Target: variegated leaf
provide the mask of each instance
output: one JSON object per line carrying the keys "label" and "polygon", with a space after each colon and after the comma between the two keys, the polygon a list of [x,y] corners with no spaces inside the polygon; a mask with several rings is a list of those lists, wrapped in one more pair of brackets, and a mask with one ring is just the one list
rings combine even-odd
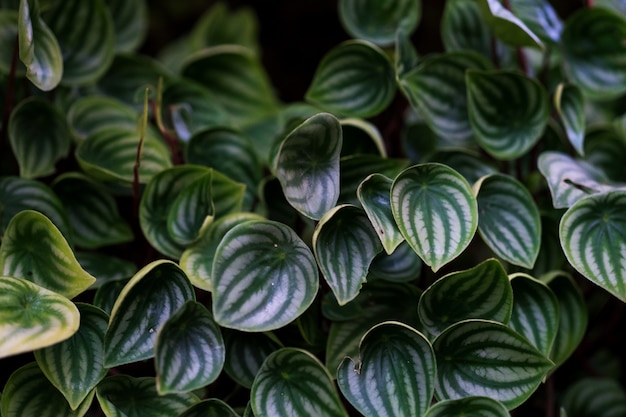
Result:
{"label": "variegated leaf", "polygon": [[408,34],[400,28],[396,33],[395,62],[396,80],[398,80],[416,67],[420,61],[416,50]]}
{"label": "variegated leaf", "polygon": [[279,347],[273,339],[262,333],[241,332],[227,329],[224,333],[224,338],[226,349],[226,354],[224,366],[225,372],[235,381],[239,384],[249,389],[252,385],[255,377],[266,358]]}
{"label": "variegated leaf", "polygon": [[510,8],[514,15],[527,25],[526,26],[544,42],[554,44],[558,44],[560,40],[563,24],[550,2],[545,0],[510,0]]}
{"label": "variegated leaf", "polygon": [[592,378],[588,377],[579,380],[569,386],[564,394],[561,402],[569,417],[590,417],[594,415],[600,415],[603,417],[618,417],[626,415],[626,394],[623,387],[614,379],[598,377]]}
{"label": "variegated leaf", "polygon": [[466,50],[479,52],[486,57],[490,57],[492,53],[493,42],[491,33],[488,26],[484,22],[479,6],[475,0],[449,0],[445,2],[441,25],[441,37],[446,51],[461,51]]}
{"label": "variegated leaf", "polygon": [[125,279],[107,282],[97,289],[94,296],[93,305],[100,308],[108,314],[110,315],[117,299],[128,282],[129,282],[130,278]]}
{"label": "variegated leaf", "polygon": [[138,132],[139,120],[139,114],[137,110],[122,102],[114,98],[97,95],[91,95],[80,98],[73,103],[68,110],[67,119],[73,133],[76,138],[83,140],[94,134],[115,126],[127,128],[128,130]]}
{"label": "variegated leaf", "polygon": [[473,396],[463,398],[454,400],[444,400],[438,402],[428,409],[424,417],[456,417],[460,416],[483,417],[509,417],[510,415],[506,407],[500,402],[489,397]]}
{"label": "variegated leaf", "polygon": [[373,124],[365,120],[357,118],[348,118],[340,120],[343,136],[341,151],[341,157],[357,154],[370,154],[379,155],[383,157],[387,156],[384,140],[378,128]]}
{"label": "variegated leaf", "polygon": [[114,256],[101,252],[84,252],[75,252],[78,261],[83,268],[89,273],[96,278],[96,282],[91,285],[89,289],[97,289],[108,282],[117,281],[128,279],[134,275],[137,271],[137,266],[131,261]]}
{"label": "variegated leaf", "polygon": [[218,399],[211,398],[202,401],[195,404],[186,410],[177,417],[239,417],[239,415],[226,403]]}
{"label": "variegated leaf", "polygon": [[115,37],[115,51],[118,53],[135,51],[142,43],[147,33],[148,25],[148,8],[145,0],[136,0],[132,1],[118,0],[104,0],[111,14],[113,23]]}
{"label": "variegated leaf", "polygon": [[213,171],[208,169],[208,172],[185,186],[174,198],[169,209],[167,220],[167,231],[172,239],[180,245],[186,246],[196,241],[212,222],[215,216],[215,210],[212,193],[212,183]]}
{"label": "variegated leaf", "polygon": [[191,32],[189,42],[195,50],[199,50],[208,47],[227,44],[245,46],[258,53],[258,22],[254,9],[250,7],[240,6],[231,10],[227,2],[217,2],[210,6],[206,11],[198,20]]}
{"label": "variegated leaf", "polygon": [[478,0],[477,3],[482,12],[485,23],[490,27],[495,37],[512,46],[519,47],[526,46],[543,48],[543,44],[537,35],[521,20],[507,8],[498,0]]}
{"label": "variegated leaf", "polygon": [[340,159],[340,191],[338,204],[347,204],[360,205],[357,195],[358,186],[372,173],[383,175],[389,178],[394,178],[404,169],[409,166],[410,162],[406,159],[387,158],[379,155],[367,154],[357,154],[344,157]]}
{"label": "variegated leaf", "polygon": [[555,107],[558,112],[570,142],[579,155],[584,155],[585,118],[584,112],[585,100],[581,90],[576,85],[560,83],[557,88],[554,95],[554,103]]}
{"label": "variegated leaf", "polygon": [[405,240],[390,255],[385,252],[379,253],[373,260],[370,265],[369,271],[368,280],[380,279],[392,282],[407,282],[412,281],[419,277],[422,269],[422,261]]}
{"label": "variegated leaf", "polygon": [[476,152],[469,150],[442,149],[435,152],[429,156],[428,161],[444,164],[455,170],[459,173],[467,180],[469,184],[474,184],[482,177],[488,175],[497,173],[498,169],[494,163]]}

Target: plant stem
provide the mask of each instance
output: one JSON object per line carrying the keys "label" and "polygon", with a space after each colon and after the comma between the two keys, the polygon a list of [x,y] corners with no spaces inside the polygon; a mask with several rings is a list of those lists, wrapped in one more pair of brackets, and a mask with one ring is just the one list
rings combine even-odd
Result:
{"label": "plant stem", "polygon": [[17,67],[18,50],[19,46],[17,37],[16,36],[12,55],[10,73],[7,82],[7,92],[4,103],[4,109],[2,117],[2,123],[0,127],[0,149],[4,149],[7,138],[9,117],[12,111],[14,91],[16,67]]}
{"label": "plant stem", "polygon": [[168,130],[163,123],[162,114],[162,102],[163,80],[161,76],[158,80],[156,102],[151,102],[153,112],[158,129],[166,141],[172,154],[172,161],[174,165],[179,165],[181,161],[178,148],[178,139],[175,134]]}
{"label": "plant stem", "polygon": [[522,71],[525,75],[529,76],[529,69],[527,59],[525,54],[522,48],[518,47],[517,49],[516,47],[516,54],[518,62]]}
{"label": "plant stem", "polygon": [[554,381],[553,377],[549,377],[546,381],[545,385],[546,387],[546,412],[545,417],[555,417],[555,398]]}

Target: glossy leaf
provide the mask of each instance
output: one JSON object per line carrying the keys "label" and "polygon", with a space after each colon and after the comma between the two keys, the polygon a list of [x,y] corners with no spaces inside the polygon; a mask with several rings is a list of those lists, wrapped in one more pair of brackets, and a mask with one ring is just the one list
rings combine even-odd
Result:
{"label": "glossy leaf", "polygon": [[307,100],[330,112],[350,117],[372,117],[388,107],[395,95],[396,90],[394,69],[382,50],[366,41],[358,40],[345,42],[334,48],[325,55],[319,63],[306,95]]}
{"label": "glossy leaf", "polygon": [[407,282],[412,281],[419,277],[422,267],[422,262],[418,255],[415,253],[407,242],[403,241],[390,255],[385,252],[379,253],[374,259],[370,265],[368,279],[380,279],[393,282]]}
{"label": "glossy leaf", "polygon": [[401,29],[396,32],[395,64],[396,80],[404,76],[418,65],[419,59],[417,52],[408,34]]}
{"label": "glossy leaf", "polygon": [[94,95],[83,97],[75,101],[68,110],[67,118],[70,126],[75,136],[79,139],[83,140],[94,134],[115,126],[127,128],[132,131],[138,131],[139,118],[139,114],[135,109],[116,99],[104,96]]}
{"label": "glossy leaf", "polygon": [[395,179],[391,189],[391,201],[394,218],[406,240],[427,265],[435,271],[459,255],[469,244],[477,228],[478,219],[476,201],[466,180],[454,170],[441,164],[429,163],[414,166],[402,171]]}
{"label": "glossy leaf", "polygon": [[5,231],[0,248],[0,270],[2,274],[24,279],[71,299],[84,291],[94,282],[95,278],[88,273],[81,267],[67,242],[61,233],[51,221],[41,213],[29,210],[25,210],[14,216]]}
{"label": "glossy leaf", "polygon": [[139,361],[154,357],[154,345],[158,331],[174,312],[178,310],[185,302],[195,298],[193,288],[182,270],[170,261],[161,260],[152,262],[141,269],[125,286],[114,305],[105,338],[105,366],[110,367]]}
{"label": "glossy leaf", "polygon": [[542,85],[536,80],[515,72],[497,70],[493,71],[469,70],[466,75],[469,118],[476,139],[480,146],[493,156],[499,159],[512,159],[520,157],[533,147],[542,135],[548,121],[549,113],[548,96]]}
{"label": "glossy leaf", "polygon": [[434,342],[434,348],[437,358],[437,376],[436,391],[438,399],[457,399],[469,396],[488,396],[501,402],[509,409],[514,408],[525,401],[536,389],[554,364],[543,355],[522,336],[500,323],[481,320],[468,320],[449,326]]}
{"label": "glossy leaf", "polygon": [[224,366],[225,372],[235,381],[239,384],[249,389],[252,385],[255,377],[266,358],[273,352],[278,349],[278,345],[264,333],[253,333],[228,330],[224,334],[224,338],[226,349],[226,356]]}
{"label": "glossy leaf", "polygon": [[607,378],[584,378],[569,386],[563,397],[562,402],[564,408],[567,412],[569,417],[591,417],[595,415],[601,415],[604,417],[619,417],[626,414],[626,394],[622,386],[615,380]]}
{"label": "glossy leaf", "polygon": [[409,166],[409,161],[405,159],[386,158],[378,155],[367,154],[363,155],[352,155],[341,158],[340,163],[340,191],[338,204],[347,204],[360,205],[357,195],[357,190],[360,185],[367,177],[373,173],[381,174],[389,178],[394,178],[403,170]]}
{"label": "glossy leaf", "polygon": [[78,261],[85,270],[96,278],[96,282],[91,285],[90,289],[96,289],[109,282],[127,279],[133,276],[137,271],[137,267],[133,262],[100,252],[75,252]]}
{"label": "glossy leaf", "polygon": [[179,244],[185,246],[195,242],[203,232],[213,221],[215,214],[215,208],[213,203],[212,188],[212,172],[210,169],[207,173],[194,180],[180,191],[171,204],[167,218],[167,230],[171,238]]}
{"label": "glossy leaf", "polygon": [[0,358],[34,350],[57,343],[72,336],[78,330],[80,317],[76,306],[64,297],[58,294],[25,280],[3,275],[0,280]]}
{"label": "glossy leaf", "polygon": [[239,417],[239,415],[227,404],[221,400],[212,398],[204,400],[195,404],[186,410],[177,417]]}
{"label": "glossy leaf", "polygon": [[148,8],[145,0],[136,0],[131,2],[123,0],[104,0],[112,16],[115,38],[115,52],[130,52],[136,50],[142,43],[147,33],[148,25]]}
{"label": "glossy leaf", "polygon": [[526,26],[544,42],[554,44],[558,44],[563,28],[563,23],[552,6],[549,1],[543,0],[511,0],[510,7],[513,14],[526,24]]}
{"label": "glossy leaf", "polygon": [[436,371],[435,356],[431,345],[423,335],[410,327],[396,322],[387,322],[371,328],[361,340],[359,359],[354,361],[346,357],[339,367],[337,378],[340,390],[350,403],[365,416],[422,416],[429,406],[433,395]]}
{"label": "glossy leaf", "polygon": [[423,417],[455,417],[459,416],[478,417],[509,417],[510,415],[506,407],[501,403],[489,397],[472,396],[453,400],[448,400],[440,401],[433,405],[426,413]]}
{"label": "glossy leaf", "polygon": [[584,155],[585,120],[584,115],[585,100],[581,90],[576,85],[560,83],[554,95],[554,103],[555,107],[558,112],[570,142],[579,155]]}
{"label": "glossy leaf", "polygon": [[282,327],[296,318],[306,310],[313,301],[317,293],[318,285],[318,273],[314,258],[310,250],[291,228],[277,222],[265,220],[245,222],[236,226],[225,235],[216,250],[212,269],[213,283],[213,311],[215,319],[220,326],[247,331],[266,331]]}
{"label": "glossy leaf", "polygon": [[492,49],[492,36],[488,26],[484,24],[480,8],[475,0],[450,0],[445,3],[441,26],[441,37],[446,51],[460,51],[467,50],[479,52],[486,57],[490,57]]}
{"label": "glossy leaf", "polygon": [[258,51],[258,24],[254,9],[250,7],[240,6],[231,11],[227,2],[218,1],[211,6],[198,20],[191,33],[189,41],[194,49],[199,50],[203,48],[227,44],[244,46],[250,48],[251,50]]}
{"label": "glossy leaf", "polygon": [[543,48],[543,44],[536,34],[521,20],[501,3],[497,0],[478,0],[478,5],[481,10],[485,22],[491,29],[495,37],[512,46],[519,47],[526,46]]}
{"label": "glossy leaf", "polygon": [[340,416],[348,416],[340,401],[339,396],[328,372],[319,361],[311,354],[303,350],[292,348],[283,348],[271,354],[263,364],[254,381],[251,391],[251,403],[253,412],[257,416],[291,416],[296,417],[323,416],[331,417]]}
{"label": "glossy leaf", "polygon": [[496,165],[483,156],[480,155],[476,152],[468,150],[456,150],[452,149],[448,150],[443,149],[432,154],[427,160],[444,164],[455,170],[463,176],[470,184],[474,184],[482,177],[487,175],[494,174],[498,172]]}
{"label": "glossy leaf", "polygon": [[108,314],[110,315],[113,309],[115,302],[130,279],[131,278],[125,279],[107,282],[97,289],[94,296],[93,305],[100,308]]}
{"label": "glossy leaf", "polygon": [[370,154],[379,155],[383,157],[387,157],[384,140],[378,128],[373,124],[365,120],[357,118],[349,118],[340,120],[343,136],[343,141],[341,149],[341,157],[357,154]]}
{"label": "glossy leaf", "polygon": [[105,312],[98,308],[88,304],[78,303],[77,307],[80,314],[80,326],[74,335],[61,343],[39,350],[35,351],[35,357],[39,366],[48,379],[64,395],[73,411],[78,408],[92,392],[93,388],[105,377],[107,371],[104,366],[104,334],[106,330],[109,317]]}

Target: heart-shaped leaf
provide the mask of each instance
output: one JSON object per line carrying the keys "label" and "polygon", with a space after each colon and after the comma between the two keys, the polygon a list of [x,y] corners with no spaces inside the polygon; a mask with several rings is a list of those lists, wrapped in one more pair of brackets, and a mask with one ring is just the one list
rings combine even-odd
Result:
{"label": "heart-shaped leaf", "polygon": [[431,345],[423,335],[410,327],[396,322],[387,322],[376,326],[369,330],[361,341],[359,358],[356,363],[346,357],[337,370],[337,382],[342,393],[355,408],[365,416],[422,416],[429,406],[433,395],[436,370],[435,356]]}
{"label": "heart-shaped leaf", "polygon": [[97,95],[93,95],[83,97],[75,101],[68,110],[67,118],[70,126],[75,136],[79,139],[83,140],[94,134],[115,126],[126,128],[131,131],[138,131],[139,114],[135,109],[120,101],[114,98]]}
{"label": "heart-shaped leaf", "polygon": [[563,28],[563,23],[550,3],[545,0],[510,0],[510,8],[514,15],[527,25],[530,31],[535,34],[544,42],[554,44],[558,44]]}
{"label": "heart-shaped leaf", "polygon": [[235,381],[241,385],[249,389],[252,385],[255,377],[266,358],[273,352],[277,350],[278,346],[268,335],[261,333],[257,333],[241,332],[227,329],[224,333],[224,338],[226,349],[226,356],[224,366],[225,372]]}
{"label": "heart-shaped leaf", "polygon": [[522,20],[521,20],[497,0],[478,0],[478,5],[482,12],[485,23],[489,26],[496,38],[512,46],[520,47],[525,46],[543,48],[543,44],[537,35],[526,26]]}
{"label": "heart-shaped leaf", "polygon": [[247,331],[266,331],[282,327],[296,318],[310,306],[316,296],[318,287],[318,272],[313,255],[308,247],[292,229],[278,222],[264,220],[245,222],[236,226],[225,235],[216,250],[212,269],[213,285],[213,311],[215,319],[221,326]]}
{"label": "heart-shaped leaf", "polygon": [[462,398],[455,400],[448,400],[440,401],[433,405],[426,413],[423,417],[456,417],[460,416],[483,417],[509,417],[510,415],[506,407],[500,402],[488,397],[470,396],[471,397]]}
{"label": "heart-shaped leaf", "polygon": [[477,229],[478,217],[476,200],[467,181],[457,172],[447,166],[435,163],[428,163],[410,167],[400,173],[395,179],[391,189],[391,202],[394,217],[404,237],[421,259],[435,271],[459,255],[469,244]]}
{"label": "heart-shaped leaf", "polygon": [[197,403],[192,406],[177,417],[239,417],[239,415],[226,403],[218,399],[208,399]]}
{"label": "heart-shaped leaf", "polygon": [[581,90],[576,85],[560,83],[557,88],[554,95],[554,106],[558,112],[570,142],[579,155],[584,155],[585,118],[584,112],[585,100]]}
{"label": "heart-shaped leaf", "polygon": [[407,282],[412,281],[419,277],[422,267],[422,261],[405,240],[390,255],[385,252],[379,253],[370,264],[368,280],[380,279],[392,282]]}
{"label": "heart-shaped leaf", "polygon": [[131,2],[123,0],[104,0],[111,14],[112,18],[115,36],[115,52],[131,52],[136,50],[142,43],[147,33],[148,25],[148,8],[145,0],[136,0]]}
{"label": "heart-shaped leaf", "polygon": [[583,417],[596,415],[600,415],[608,417],[618,417],[626,414],[626,394],[623,387],[616,380],[608,378],[584,378],[569,386],[562,399],[563,408],[568,411],[568,417]]}

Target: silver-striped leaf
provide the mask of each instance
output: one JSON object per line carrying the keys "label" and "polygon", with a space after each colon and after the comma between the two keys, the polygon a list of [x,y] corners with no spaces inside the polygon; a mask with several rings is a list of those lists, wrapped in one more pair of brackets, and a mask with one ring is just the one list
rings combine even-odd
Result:
{"label": "silver-striped leaf", "polygon": [[111,14],[113,23],[115,37],[114,48],[116,53],[125,52],[134,52],[142,43],[147,34],[148,28],[148,8],[145,0],[136,0],[132,1],[118,0],[104,0]]}
{"label": "silver-striped leaf", "polygon": [[315,220],[319,220],[322,216],[336,204],[339,194],[339,161],[342,144],[342,130],[339,121],[332,115],[328,113],[319,113],[305,121],[297,127],[285,138],[280,147],[276,162],[276,173],[288,202],[302,214]]}
{"label": "silver-striped leaf", "polygon": [[455,258],[469,245],[477,229],[478,219],[477,203],[468,183],[459,173],[444,165],[435,163],[426,163],[407,168],[396,177],[391,187],[391,202],[394,218],[406,240],[425,263],[435,271]]}
{"label": "silver-striped leaf", "polygon": [[134,275],[137,271],[137,267],[133,262],[103,252],[85,251],[78,251],[74,253],[81,266],[89,273],[96,278],[96,282],[91,285],[89,289],[97,289],[108,282],[117,281],[128,279]]}
{"label": "silver-striped leaf", "polygon": [[213,171],[209,170],[207,173],[194,180],[179,191],[171,203],[166,221],[168,235],[179,245],[186,246],[196,241],[203,232],[212,222],[215,216],[215,207],[212,193]]}
{"label": "silver-striped leaf", "polygon": [[523,155],[537,143],[545,129],[549,118],[549,104],[548,95],[544,88],[537,80],[513,71],[496,70],[490,71],[468,70],[466,74],[469,119],[476,139],[480,146],[491,155],[499,159],[508,160],[517,158]]}
{"label": "silver-striped leaf", "polygon": [[595,416],[610,417],[620,417],[626,415],[626,394],[623,387],[614,379],[598,377],[592,378],[588,377],[579,380],[569,386],[563,395],[561,403],[566,411],[568,417],[591,417]]}
{"label": "silver-striped leaf", "polygon": [[275,416],[306,417],[314,416],[337,417],[347,417],[347,413],[341,403],[338,393],[329,373],[318,360],[310,353],[300,349],[292,348],[283,348],[272,353],[264,362],[255,379],[251,389],[251,406],[256,417]]}
{"label": "silver-striped leaf", "polygon": [[405,159],[388,158],[379,155],[369,154],[357,154],[340,158],[340,190],[338,204],[347,204],[360,205],[357,195],[357,191],[359,186],[367,177],[373,173],[381,174],[389,178],[395,178],[399,173],[410,165],[409,160]]}
{"label": "silver-striped leaf", "polygon": [[385,252],[379,253],[372,261],[369,268],[368,281],[379,279],[392,282],[407,282],[412,281],[419,277],[422,269],[422,261],[405,240],[390,255]]}
{"label": "silver-striped leaf", "polygon": [[57,343],[70,337],[78,330],[80,318],[78,308],[66,298],[56,293],[25,280],[8,276],[0,276],[0,358],[34,350]]}
{"label": "silver-striped leaf", "polygon": [[97,280],[81,267],[68,243],[59,230],[47,217],[38,212],[30,210],[24,210],[13,217],[5,231],[0,248],[0,274],[12,276],[27,280],[71,299],[84,291]]}
{"label": "silver-striped leaf", "polygon": [[161,327],[185,302],[196,299],[193,288],[185,274],[177,265],[170,261],[160,260],[148,264],[135,274],[122,290],[113,307],[105,337],[105,367],[113,367],[154,357],[154,346],[158,331]]}
{"label": "silver-striped leaf", "polygon": [[420,298],[418,306],[418,314],[425,329],[433,336],[437,336],[454,323],[468,319],[487,319],[507,324],[511,316],[513,305],[513,291],[506,272],[498,260],[489,259],[470,269],[451,273],[441,278],[428,287]]}
{"label": "silver-striped leaf", "polygon": [[394,68],[382,50],[373,44],[362,40],[351,40],[343,43],[329,51],[321,60],[317,68],[305,97],[310,102],[325,110],[342,116],[367,118],[377,115],[389,106],[396,93],[395,72]]}
{"label": "silver-striped leaf", "polygon": [[96,290],[93,301],[93,305],[101,309],[110,315],[117,299],[128,282],[129,282],[130,278],[126,279],[111,281],[105,283]]}
{"label": "silver-striped leaf", "polygon": [[395,62],[396,80],[398,80],[416,67],[419,62],[419,57],[415,47],[413,44],[411,39],[408,34],[401,29],[399,29],[396,34],[395,44]]}
{"label": "silver-striped leaf", "polygon": [[478,0],[477,3],[481,11],[485,23],[491,30],[495,37],[509,45],[517,47],[535,47],[543,49],[543,43],[535,33],[521,20],[498,0]]}
{"label": "silver-striped leaf", "polygon": [[115,375],[104,379],[97,387],[96,393],[100,406],[106,417],[154,417],[175,416],[179,415],[198,401],[197,397],[190,393],[174,393],[159,395],[156,389],[155,379],[150,377],[141,377],[137,378],[126,375]]}
{"label": "silver-striped leaf", "polygon": [[318,272],[313,255],[308,247],[294,231],[284,224],[267,220],[245,222],[234,227],[225,235],[216,250],[212,269],[213,285],[213,313],[216,321],[220,326],[246,331],[267,331],[282,327],[294,320],[310,306],[316,296],[318,288]]}
{"label": "silver-striped leaf", "polygon": [[460,416],[475,417],[509,417],[510,415],[506,407],[498,401],[488,397],[476,396],[471,396],[454,400],[444,400],[438,402],[428,409],[424,417],[456,417]]}
{"label": "silver-striped leaf", "polygon": [[554,365],[549,359],[544,356],[522,336],[501,323],[483,320],[467,320],[452,325],[436,338],[433,344],[437,359],[436,397],[440,399],[457,399],[469,396],[488,396],[501,402],[509,409],[515,408],[529,398]]}
{"label": "silver-striped leaf", "polygon": [[466,50],[479,52],[486,57],[490,57],[492,53],[492,37],[491,32],[484,22],[478,5],[475,0],[450,0],[445,3],[441,24],[441,38],[446,51],[461,51]]}
{"label": "silver-striped leaf", "polygon": [[544,42],[556,45],[560,41],[561,33],[563,29],[563,24],[550,2],[546,0],[512,0],[510,3],[510,10],[535,34]]}
{"label": "silver-striped leaf", "polygon": [[177,417],[239,417],[239,414],[223,401],[215,398],[211,398],[199,402],[190,407]]}
{"label": "silver-striped leaf", "polygon": [[236,382],[246,388],[251,389],[254,379],[266,358],[280,347],[275,342],[275,341],[263,333],[259,333],[241,332],[227,329],[224,333],[224,340],[226,349],[226,353],[224,367],[225,372]]}
{"label": "silver-striped leaf", "polygon": [[568,84],[562,83],[558,85],[554,95],[554,105],[559,115],[570,143],[578,153],[580,155],[584,155],[585,118],[584,110],[585,106],[585,99],[580,88],[573,84]]}
{"label": "silver-striped leaf", "polygon": [[479,233],[485,243],[501,258],[509,263],[531,269],[535,262],[539,253],[541,238],[541,224],[539,210],[530,193],[525,186],[513,177],[502,174],[493,174],[480,179],[474,186],[478,207],[479,218],[478,229]]}
{"label": "silver-striped leaf", "polygon": [[341,363],[337,372],[337,382],[342,393],[355,408],[366,417],[422,416],[429,406],[434,392],[436,369],[435,355],[429,341],[420,333],[409,326],[396,322],[385,322],[370,329],[361,340],[358,360],[347,358]]}
{"label": "silver-striped leaf", "polygon": [[514,295],[512,315],[508,325],[514,330],[525,337],[544,355],[549,356],[556,338],[559,326],[559,302],[550,288],[544,283],[526,274],[515,274],[510,277]]}
{"label": "silver-striped leaf", "polygon": [[80,98],[71,104],[67,114],[67,120],[74,135],[78,140],[83,140],[96,133],[114,126],[127,128],[129,130],[133,130],[138,131],[139,121],[140,116],[137,110],[122,102],[114,98],[100,95],[91,95]]}
{"label": "silver-striped leaf", "polygon": [[106,330],[109,317],[104,311],[89,304],[79,303],[76,306],[80,314],[80,326],[77,332],[68,339],[55,345],[38,350],[34,352],[35,358],[41,370],[55,387],[61,392],[68,402],[72,410],[76,410],[88,397],[99,382],[105,377],[107,370],[104,366],[104,334]]}
{"label": "silver-striped leaf", "polygon": [[349,205],[340,205],[327,212],[317,225],[313,237],[313,248],[317,262],[324,277],[340,305],[344,305],[355,298],[358,294],[362,285],[366,280],[368,269],[373,259],[382,249],[382,245],[377,234],[363,209]]}
{"label": "silver-striped leaf", "polygon": [[218,217],[228,214],[250,210],[250,206],[246,205],[244,211],[244,204],[250,204],[250,200],[246,200],[246,185],[236,181],[218,171],[213,168],[212,177],[212,188],[213,202],[215,206],[215,216]]}
{"label": "silver-striped leaf", "polygon": [[626,261],[623,256],[626,249],[626,191],[613,191],[606,193],[593,195],[578,201],[562,217],[559,230],[559,235],[564,252],[570,264],[579,272],[588,279],[606,290],[621,300],[626,302]]}

